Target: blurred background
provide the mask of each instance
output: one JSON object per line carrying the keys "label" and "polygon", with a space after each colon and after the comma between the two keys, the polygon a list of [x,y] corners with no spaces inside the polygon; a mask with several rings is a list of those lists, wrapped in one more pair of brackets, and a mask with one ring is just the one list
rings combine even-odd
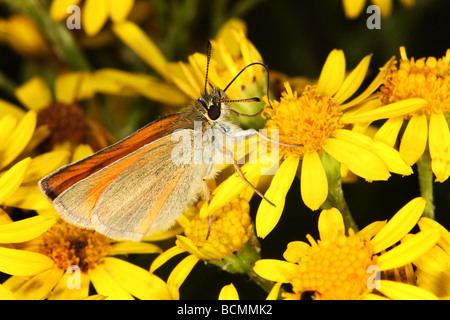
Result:
{"label": "blurred background", "polygon": [[[187,56],[195,52],[204,52],[207,40],[214,37],[219,28],[230,18],[237,17],[246,22],[248,38],[260,52],[264,61],[270,68],[291,77],[317,78],[328,54],[333,48],[344,49],[348,70],[353,69],[362,58],[368,54],[373,53],[369,76],[374,76],[382,65],[394,55],[399,57],[399,46],[405,46],[408,57],[420,58],[430,56],[441,58],[450,46],[450,0],[416,0],[406,6],[403,1],[392,0],[391,12],[380,20],[380,29],[368,29],[366,8],[372,3],[368,1],[359,15],[351,19],[346,16],[342,2],[337,0],[302,1],[278,0],[242,0],[238,1],[216,0],[136,0],[135,7],[130,16],[156,43],[169,61],[187,60]],[[5,22],[15,14],[22,14],[29,17],[39,25],[43,23],[30,5],[36,4],[47,13],[52,1],[9,0],[0,2],[0,84],[0,98],[15,103],[14,88],[35,75],[40,75],[50,82],[60,69],[81,70],[87,66],[82,63],[62,66],[60,61],[47,53],[21,48],[11,37],[12,30],[5,27]],[[357,223],[361,228],[376,220],[388,219],[413,197],[420,196],[417,175],[402,177],[394,175],[389,181],[369,183],[362,181],[344,185],[344,192],[351,211]],[[90,69],[111,68],[155,74],[152,70],[132,54],[111,31],[109,21],[95,37],[87,37],[81,29],[67,32],[74,39]],[[288,195],[286,207],[280,222],[272,233],[261,242],[263,258],[281,259],[288,242],[296,240],[304,241],[307,233],[317,238],[317,212],[312,212],[304,206],[300,198],[299,182],[295,181]],[[264,299],[267,294],[243,276],[228,274],[212,267],[199,262],[180,289],[182,299],[216,299],[223,285],[233,282],[242,299]],[[156,103],[144,98],[135,97],[125,100],[125,112],[104,114],[97,119],[117,138],[121,138],[158,117]],[[450,229],[450,181],[435,185],[436,220]],[[179,260],[175,259],[157,272],[164,280]],[[129,258],[147,269],[153,257],[133,256]],[[253,198],[251,207],[256,210],[261,199]]]}

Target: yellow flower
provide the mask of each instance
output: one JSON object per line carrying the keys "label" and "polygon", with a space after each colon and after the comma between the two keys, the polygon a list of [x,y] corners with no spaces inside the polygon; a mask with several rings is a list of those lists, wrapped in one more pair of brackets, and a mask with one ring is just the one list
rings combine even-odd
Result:
{"label": "yellow flower", "polygon": [[2,129],[0,133],[0,202],[7,207],[16,207],[29,210],[36,210],[50,208],[51,206],[40,194],[37,183],[41,178],[67,163],[69,155],[66,151],[57,151],[49,152],[36,156],[32,153],[36,144],[36,139],[39,135],[35,129],[37,118],[36,112],[30,111],[24,114],[12,114],[8,112],[0,117],[0,126]]}
{"label": "yellow flower", "polygon": [[18,53],[27,57],[41,57],[50,55],[52,51],[50,45],[33,20],[24,15],[13,14],[6,19],[0,19],[0,41],[7,43]]}
{"label": "yellow flower", "polygon": [[443,299],[450,299],[450,232],[437,222],[428,218],[421,218],[418,223],[421,230],[433,230],[440,235],[440,238],[434,247],[419,258],[413,262],[416,267],[417,285],[433,293],[437,296]]}
{"label": "yellow flower", "polygon": [[[342,0],[344,10],[345,14],[348,19],[356,19],[361,13],[365,7],[366,0]],[[381,17],[386,18],[390,16],[392,11],[393,1],[391,0],[371,0],[370,2],[374,5],[378,6],[380,9]],[[399,0],[405,7],[410,8],[415,5],[415,0]]]}
{"label": "yellow flower", "polygon": [[[398,152],[392,148],[361,133],[361,126],[353,126],[351,121],[343,121],[348,112],[353,112],[362,104],[369,103],[374,99],[371,95],[379,85],[384,75],[384,68],[367,88],[354,99],[347,101],[358,89],[366,75],[371,56],[366,56],[353,71],[346,76],[344,53],[340,50],[333,50],[329,55],[324,65],[317,84],[306,86],[301,95],[292,91],[289,82],[285,84],[286,90],[281,99],[272,103],[272,107],[266,106],[268,118],[265,127],[269,136],[274,129],[280,143],[298,145],[295,147],[279,146],[279,154],[282,162],[265,195],[275,206],[266,201],[262,201],[257,214],[256,229],[258,236],[264,237],[276,226],[284,207],[285,197],[296,175],[301,160],[300,175],[301,195],[304,202],[311,210],[317,210],[324,202],[328,195],[328,178],[330,167],[324,164],[328,155],[353,173],[369,181],[378,180],[387,180],[392,172],[404,175],[412,174],[412,170],[401,158]],[[220,186],[216,193],[226,193],[219,199],[227,200],[227,193],[230,197],[246,184],[233,177]],[[260,166],[256,164],[246,164],[243,168],[250,182],[262,174]],[[418,98],[395,106],[395,109],[402,108],[404,104],[417,106],[425,103]],[[210,205],[215,208],[214,199]]]}
{"label": "yellow flower", "polygon": [[[82,28],[89,37],[98,34],[109,18],[111,19],[113,23],[119,23],[125,21],[134,5],[134,0],[85,0],[80,9],[81,15]],[[79,5],[81,1],[79,0],[53,0],[50,9],[50,14],[53,19],[57,21],[60,21],[67,18],[69,5]],[[73,13],[69,10],[69,14]]]}
{"label": "yellow flower", "polygon": [[170,259],[177,255],[187,252],[191,254],[183,259],[172,271],[167,281],[172,298],[179,299],[179,294],[178,290],[196,263],[200,260],[216,265],[231,273],[247,273],[259,256],[255,248],[258,246],[253,235],[253,229],[249,212],[249,201],[253,192],[251,189],[234,199],[227,205],[213,212],[211,216],[211,223],[207,213],[208,202],[200,202],[186,211],[178,221],[184,228],[185,236],[177,235],[176,246],[165,251],[155,259],[149,271],[153,272]]}
{"label": "yellow flower", "polygon": [[[10,291],[18,299],[78,299],[87,297],[89,293],[89,284],[92,283],[98,294],[113,299],[129,299],[134,296],[140,299],[163,299],[168,298],[167,286],[163,281],[146,270],[125,261],[111,256],[141,253],[157,253],[161,250],[151,243],[115,242],[91,230],[84,230],[70,225],[60,220],[53,209],[39,210],[39,215],[13,222],[5,212],[0,212],[0,272],[13,275],[3,283],[3,287]],[[76,152],[81,157],[88,155]],[[87,147],[88,153],[92,153],[91,149]]]}
{"label": "yellow flower", "polygon": [[75,102],[88,97],[92,97],[92,93],[78,86],[81,80],[81,73],[68,73],[63,75],[58,76],[55,82],[55,98],[53,98],[51,90],[43,78],[37,76],[32,78],[16,88],[15,94],[20,103],[29,110],[33,110],[38,114],[37,121],[38,132],[40,141],[35,142],[40,144],[43,150],[51,150],[56,146],[69,142],[73,146],[87,142],[87,137],[89,126],[88,122],[84,117],[82,109]]}
{"label": "yellow flower", "polygon": [[[191,102],[197,99],[204,90],[206,73],[206,55],[202,53],[194,53],[188,57],[188,62],[168,62],[156,45],[137,25],[132,22],[127,21],[122,23],[113,25],[113,29],[117,36],[162,77],[165,81],[167,86],[171,85],[171,91],[167,90],[160,94],[166,98],[164,102],[177,106]],[[227,85],[239,72],[243,68],[251,63],[262,62],[261,56],[255,47],[245,36],[245,26],[240,20],[232,19],[222,27],[215,40],[211,40],[212,48],[212,54],[207,82],[224,90]],[[255,66],[247,69],[241,74],[227,91],[228,96],[232,99],[255,97],[261,97],[267,90],[267,77],[264,77],[264,68],[260,66]],[[232,105],[239,113],[248,114],[255,114],[262,108],[262,104],[254,103],[237,103]],[[148,86],[145,88],[140,86],[134,89],[143,93],[155,91]],[[245,125],[250,125],[255,120],[250,118],[239,119]],[[154,99],[162,101],[157,92],[153,92]],[[133,82],[129,80],[128,85],[133,87]]]}
{"label": "yellow flower", "polygon": [[415,60],[407,58],[405,48],[401,46],[400,51],[401,58],[398,68],[395,64],[390,67],[380,90],[380,100],[384,108],[410,98],[422,98],[427,102],[421,108],[392,117],[382,126],[375,138],[393,145],[400,131],[402,125],[405,120],[407,125],[401,139],[399,150],[401,155],[408,165],[412,165],[417,162],[426,150],[428,141],[428,148],[431,159],[431,166],[438,182],[445,182],[450,174],[450,136],[449,127],[446,119],[450,113],[450,48],[442,59],[432,57]]}
{"label": "yellow flower", "polygon": [[424,210],[426,201],[421,198],[415,198],[398,211],[388,222],[378,221],[371,224],[356,234],[350,228],[346,236],[341,213],[336,209],[323,210],[319,218],[318,226],[321,240],[314,240],[310,235],[306,235],[310,244],[300,241],[290,242],[284,254],[285,261],[267,259],[257,261],[253,270],[262,277],[272,281],[291,284],[293,293],[284,296],[290,299],[308,298],[323,299],[368,299],[384,297],[395,299],[433,299],[437,298],[432,293],[411,284],[395,281],[382,279],[383,273],[409,264],[422,256],[432,248],[440,238],[440,234],[432,230],[424,230],[412,235],[407,235],[417,222]]}

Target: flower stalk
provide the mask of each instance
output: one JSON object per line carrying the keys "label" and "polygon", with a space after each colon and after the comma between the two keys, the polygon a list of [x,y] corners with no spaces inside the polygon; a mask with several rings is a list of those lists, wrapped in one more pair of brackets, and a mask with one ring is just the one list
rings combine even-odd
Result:
{"label": "flower stalk", "polygon": [[323,209],[329,209],[333,207],[337,208],[342,214],[346,231],[347,235],[350,228],[355,232],[358,232],[359,229],[357,225],[352,216],[346,201],[344,195],[342,188],[342,178],[340,172],[340,163],[323,151],[321,158],[323,164],[327,175],[328,185],[328,196],[325,202],[321,207]]}
{"label": "flower stalk", "polygon": [[212,260],[208,262],[231,274],[237,274],[235,273],[246,275],[256,284],[268,293],[269,293],[275,283],[262,278],[253,271],[254,264],[261,259],[259,252],[259,243],[254,234],[251,239],[239,250],[233,254],[227,256],[220,260]]}
{"label": "flower stalk", "polygon": [[433,195],[433,174],[431,166],[431,158],[427,148],[421,157],[417,162],[418,177],[419,181],[420,192],[422,197],[427,200],[427,203],[423,213],[423,217],[426,217],[431,219],[435,219],[435,209]]}

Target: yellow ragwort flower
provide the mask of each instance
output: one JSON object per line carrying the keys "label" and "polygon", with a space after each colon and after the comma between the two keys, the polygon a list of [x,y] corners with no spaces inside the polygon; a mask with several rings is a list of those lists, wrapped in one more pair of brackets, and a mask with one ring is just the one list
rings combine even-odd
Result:
{"label": "yellow ragwort flower", "polygon": [[[270,137],[274,130],[280,143],[296,145],[294,148],[279,144],[279,155],[282,161],[265,195],[275,206],[266,201],[262,201],[257,214],[256,229],[258,236],[264,237],[275,227],[283,211],[285,198],[297,172],[301,159],[301,195],[304,202],[311,210],[318,210],[328,196],[328,179],[322,158],[327,154],[336,160],[353,173],[369,181],[378,180],[387,180],[392,172],[404,175],[412,174],[412,170],[404,161],[396,150],[359,132],[360,128],[349,121],[342,121],[348,112],[353,112],[358,106],[374,100],[372,94],[378,87],[384,75],[384,67],[370,85],[358,96],[349,100],[359,88],[365,77],[369,66],[371,56],[366,56],[353,71],[346,75],[344,52],[334,49],[329,55],[324,65],[317,84],[306,86],[302,93],[293,92],[289,84],[285,83],[286,91],[279,100],[266,107],[268,119],[265,126]],[[217,193],[226,193],[218,199],[224,199],[233,195],[245,186],[245,182],[239,181],[235,176],[219,186]],[[256,164],[247,164],[242,168],[248,179],[252,183],[261,173],[261,167]],[[415,105],[423,103],[419,98],[406,102]],[[214,199],[210,205],[215,208]],[[272,154],[275,143],[272,143]]]}
{"label": "yellow ragwort flower", "polygon": [[433,248],[413,262],[416,267],[417,285],[433,293],[441,299],[450,299],[450,232],[437,222],[431,219],[423,217],[419,220],[418,224],[421,230],[433,230],[441,235],[441,237]]}
{"label": "yellow ragwort flower", "polygon": [[[131,299],[135,297],[142,299],[165,299],[169,297],[166,284],[160,279],[146,270],[125,261],[111,256],[141,253],[159,253],[160,249],[151,243],[115,242],[92,230],[84,230],[68,224],[60,220],[53,208],[38,210],[39,214],[35,216],[13,222],[5,212],[0,211],[0,271],[12,276],[3,283],[3,287],[11,292],[16,299],[77,299],[86,298],[89,294],[89,284],[92,283],[97,293],[110,299]],[[79,157],[83,157],[93,152],[89,147],[83,146],[84,152],[74,152]]]}
{"label": "yellow ragwort flower", "polygon": [[[156,44],[137,25],[129,21],[113,25],[115,34],[165,80],[165,90],[161,91],[158,87],[135,85],[133,81],[127,81],[126,85],[151,99],[164,102],[175,106],[179,106],[196,100],[204,90],[206,73],[206,63],[207,59],[205,53],[194,53],[188,57],[188,62],[168,62]],[[224,89],[227,85],[245,66],[255,62],[262,62],[262,57],[254,46],[247,38],[245,34],[245,25],[240,20],[232,19],[223,26],[215,39],[211,41],[212,47],[212,54],[208,77],[208,82],[215,86]],[[260,66],[254,66],[245,70],[227,91],[227,95],[232,99],[260,97],[267,91],[267,78],[264,74],[264,68]],[[238,112],[251,115],[257,113],[263,106],[257,103],[236,103],[232,105]],[[253,123],[251,118],[238,119],[245,125]],[[154,85],[163,83],[155,80]],[[123,81],[117,77],[116,81]]]}
{"label": "yellow ragwort flower", "polygon": [[187,252],[191,254],[183,259],[172,271],[167,281],[172,298],[179,299],[179,294],[178,290],[196,263],[201,260],[226,268],[228,272],[234,273],[238,272],[245,273],[256,259],[257,254],[253,249],[256,244],[252,242],[253,227],[249,213],[249,200],[254,192],[250,189],[239,197],[235,198],[227,205],[211,213],[211,222],[207,212],[208,203],[202,201],[185,212],[178,221],[184,228],[184,235],[177,235],[176,246],[167,250],[157,257],[152,264],[150,271],[153,272],[176,255]]}
{"label": "yellow ragwort flower", "polygon": [[262,277],[272,281],[291,284],[293,293],[287,294],[284,298],[295,299],[303,298],[328,299],[368,299],[385,297],[393,299],[430,299],[437,298],[434,294],[411,284],[390,280],[386,280],[382,278],[384,272],[410,264],[430,250],[440,238],[440,234],[432,230],[425,230],[412,235],[407,235],[417,222],[425,207],[426,201],[421,198],[415,198],[398,211],[388,222],[378,221],[371,224],[356,234],[350,228],[346,236],[342,216],[337,209],[323,210],[319,218],[318,226],[321,240],[314,240],[311,236],[307,236],[309,243],[298,241],[290,242],[284,254],[285,261],[267,259],[257,261],[253,270]]}
{"label": "yellow ragwort flower", "polygon": [[387,106],[411,98],[423,98],[427,103],[418,109],[398,117],[391,117],[381,128],[376,138],[384,141],[392,145],[394,140],[398,135],[403,122],[408,122],[402,136],[399,151],[406,162],[410,165],[415,164],[425,151],[428,143],[428,148],[431,158],[432,170],[436,177],[436,181],[443,182],[447,180],[450,174],[450,137],[449,126],[446,119],[450,114],[450,49],[448,49],[445,56],[440,59],[432,57],[415,60],[414,58],[408,59],[404,47],[400,47],[401,59],[398,66],[391,65],[380,89],[380,99],[383,105]]}

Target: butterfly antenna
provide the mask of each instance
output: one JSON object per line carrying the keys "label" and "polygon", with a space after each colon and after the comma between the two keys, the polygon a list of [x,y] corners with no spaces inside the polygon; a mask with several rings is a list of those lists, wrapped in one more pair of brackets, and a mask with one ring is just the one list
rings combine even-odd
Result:
{"label": "butterfly antenna", "polygon": [[[267,72],[267,89],[266,87],[267,94],[267,98],[269,106],[273,109],[273,108],[270,101],[269,95],[270,83],[270,79],[269,70],[268,66],[262,63],[258,62],[254,62],[249,64],[242,69],[228,84],[223,91],[226,92],[226,91],[230,86],[247,68],[254,65],[259,65],[264,67]],[[237,101],[231,100],[228,102],[260,102],[259,98],[251,98],[247,99],[243,99],[242,101],[235,100]],[[255,117],[262,113],[264,109],[263,107],[257,114],[251,115],[247,115],[238,113],[238,112],[233,110],[233,113],[240,116]]]}
{"label": "butterfly antenna", "polygon": [[210,41],[208,41],[207,44],[207,62],[206,69],[205,82],[204,91],[205,89],[205,94],[207,93],[208,77],[209,67],[211,56],[211,48],[212,46]]}

